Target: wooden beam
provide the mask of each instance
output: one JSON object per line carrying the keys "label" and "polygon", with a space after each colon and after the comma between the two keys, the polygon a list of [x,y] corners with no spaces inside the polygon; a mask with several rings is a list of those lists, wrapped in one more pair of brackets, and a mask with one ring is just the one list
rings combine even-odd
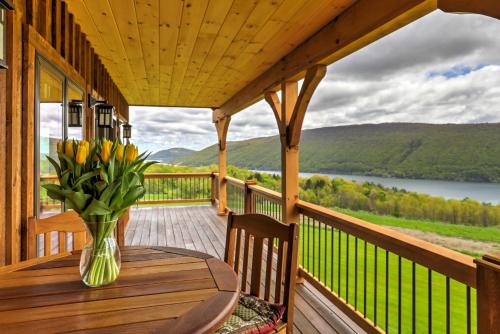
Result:
{"label": "wooden beam", "polygon": [[61,52],[62,34],[61,23],[62,25],[61,16],[62,12],[61,7],[61,0],[52,0],[52,24],[51,28],[52,38],[52,45],[60,55]]}
{"label": "wooden beam", "polygon": [[445,12],[456,13],[474,13],[489,16],[495,18],[500,19],[500,1],[496,0],[438,0],[438,8]]}
{"label": "wooden beam", "polygon": [[314,35],[308,39],[237,93],[218,108],[223,115],[233,115],[261,98],[265,92],[279,89],[279,85],[283,80],[294,81],[303,78],[307,69],[319,64],[330,64],[344,57],[429,13],[437,8],[436,0],[359,0],[344,12],[326,25]]}
{"label": "wooden beam", "polygon": [[281,103],[279,98],[276,92],[272,91],[268,91],[270,92],[266,92],[264,96],[266,101],[270,106],[277,122],[281,140],[285,139],[285,133],[286,129],[282,127],[281,116]]}
{"label": "wooden beam", "polygon": [[226,174],[227,170],[227,151],[226,146],[227,136],[229,125],[231,118],[229,117],[217,118],[218,111],[214,109],[214,113],[213,117],[218,136],[218,151],[219,173],[219,206],[218,215],[227,215],[227,183],[225,179]]}
{"label": "wooden beam", "polygon": [[287,132],[287,145],[293,147],[299,145],[302,126],[307,108],[314,92],[326,73],[326,65],[317,65],[307,70],[298,99],[294,107],[289,126],[290,127]]}

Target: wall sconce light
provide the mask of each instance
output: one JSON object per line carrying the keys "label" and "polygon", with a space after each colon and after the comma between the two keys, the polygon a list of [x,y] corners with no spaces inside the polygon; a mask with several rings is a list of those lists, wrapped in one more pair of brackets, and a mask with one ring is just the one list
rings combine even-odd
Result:
{"label": "wall sconce light", "polygon": [[13,10],[14,6],[10,0],[0,0],[0,68],[7,68],[7,28],[6,24],[7,14],[7,10]]}
{"label": "wall sconce light", "polygon": [[68,107],[68,127],[82,127],[83,102],[84,101],[80,101],[74,100],[69,103]]}
{"label": "wall sconce light", "polygon": [[131,137],[131,130],[132,126],[128,123],[127,123],[123,125],[123,138],[126,139],[130,139]]}
{"label": "wall sconce light", "polygon": [[114,110],[115,110],[114,106],[107,104],[98,104],[94,107],[97,113],[97,123],[98,127],[103,128],[113,128],[113,118]]}

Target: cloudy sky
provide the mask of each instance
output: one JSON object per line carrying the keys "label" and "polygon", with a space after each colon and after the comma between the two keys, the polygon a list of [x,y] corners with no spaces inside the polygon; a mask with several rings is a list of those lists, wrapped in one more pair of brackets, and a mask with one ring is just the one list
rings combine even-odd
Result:
{"label": "cloudy sky", "polygon": [[[367,123],[402,122],[451,123],[500,122],[500,24],[497,20],[477,15],[456,15],[434,12],[416,22],[329,66],[327,75],[320,84],[311,102],[304,124],[304,128],[314,128],[330,126]],[[198,109],[131,107],[134,140],[141,148],[154,151],[172,147],[181,147],[200,149],[215,143],[217,139],[209,109]],[[271,109],[263,102],[259,102],[232,117],[228,140],[237,140],[278,134]]]}

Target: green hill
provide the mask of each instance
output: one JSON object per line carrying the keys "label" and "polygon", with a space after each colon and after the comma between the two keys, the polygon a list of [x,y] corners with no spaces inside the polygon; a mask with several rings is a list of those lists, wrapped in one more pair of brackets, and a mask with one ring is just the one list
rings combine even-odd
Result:
{"label": "green hill", "polygon": [[149,159],[154,160],[160,161],[166,163],[172,163],[176,161],[182,161],[183,158],[192,154],[196,152],[196,151],[188,149],[182,148],[169,148],[171,149],[162,150],[155,153],[150,156]]}
{"label": "green hill", "polygon": [[[304,130],[302,134],[300,164],[301,172],[322,172],[416,178],[496,182],[500,182],[500,123],[490,124],[447,124],[441,125],[413,123],[384,123],[333,127]],[[253,139],[228,143],[228,164],[251,169],[270,170],[280,170],[280,149],[278,136]],[[186,165],[199,166],[217,163],[217,150],[215,145],[175,161]]]}

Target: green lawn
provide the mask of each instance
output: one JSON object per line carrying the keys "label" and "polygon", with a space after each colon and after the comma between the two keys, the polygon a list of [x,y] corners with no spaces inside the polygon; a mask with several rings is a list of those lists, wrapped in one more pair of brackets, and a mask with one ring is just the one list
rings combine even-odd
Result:
{"label": "green lawn", "polygon": [[455,225],[448,223],[434,221],[416,220],[379,215],[363,211],[354,211],[346,209],[334,208],[335,210],[349,215],[378,225],[392,226],[406,228],[435,233],[440,235],[452,237],[457,237],[465,239],[500,243],[500,226],[488,227],[483,227],[464,225]]}
{"label": "green lawn", "polygon": [[[397,255],[389,253],[388,258],[388,273],[386,277],[386,251],[371,244],[366,244],[366,268],[365,264],[365,242],[359,239],[356,244],[355,237],[347,235],[336,230],[332,233],[332,229],[318,226],[314,227],[311,220],[311,225],[303,224],[301,230],[300,255],[300,264],[318,279],[353,306],[363,313],[380,327],[386,330],[386,279],[388,279],[388,325],[389,333],[398,333],[398,299],[399,281],[401,281],[401,333],[412,333],[412,312],[413,308],[412,293],[413,268],[411,262],[401,257],[401,275],[399,279],[399,259]],[[428,333],[428,269],[419,265],[415,265],[415,325],[416,333]],[[446,278],[440,274],[432,271],[432,332],[437,333],[446,333]],[[467,293],[466,286],[450,279],[450,317],[451,333],[467,333],[466,300]],[[471,327],[474,334],[476,318],[475,290],[471,289]],[[366,295],[364,291],[365,274],[366,276]]]}

